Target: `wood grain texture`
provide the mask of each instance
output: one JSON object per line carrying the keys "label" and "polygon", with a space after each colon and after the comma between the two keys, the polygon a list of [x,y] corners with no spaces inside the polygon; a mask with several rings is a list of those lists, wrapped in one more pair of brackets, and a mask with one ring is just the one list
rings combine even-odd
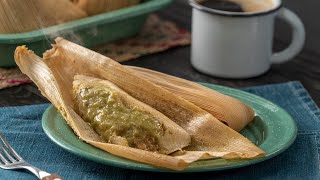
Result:
{"label": "wood grain texture", "polygon": [[[267,73],[261,76],[254,78],[242,80],[234,80],[217,78],[200,73],[194,69],[192,67],[190,63],[190,46],[172,49],[164,52],[142,57],[136,60],[130,61],[125,64],[138,66],[148,68],[183,78],[194,81],[205,82],[233,87],[239,88],[244,87],[292,81],[300,81],[309,92],[317,105],[320,105],[320,49],[316,50],[309,45],[308,44],[301,53],[291,61],[280,65],[273,65]],[[21,86],[0,90],[0,106],[8,106],[34,104],[44,103],[48,102],[45,98],[44,99],[34,85],[23,85]],[[159,12],[161,17],[175,22],[180,26],[185,28],[191,31],[191,9],[186,0],[175,0],[173,4],[166,9]],[[276,31],[275,50],[281,49],[288,44],[287,40],[281,36],[282,31]],[[307,34],[309,39],[315,39],[319,38],[315,33]],[[309,12],[303,10],[298,11],[304,18],[303,13],[308,13]],[[310,18],[302,21],[311,22]],[[290,5],[291,1],[286,1],[286,4]],[[295,4],[297,0],[293,0],[292,3]],[[311,28],[314,26],[310,25],[307,27]],[[295,9],[300,8],[295,5]],[[305,2],[301,2],[303,5]],[[303,9],[305,6],[301,6]]]}

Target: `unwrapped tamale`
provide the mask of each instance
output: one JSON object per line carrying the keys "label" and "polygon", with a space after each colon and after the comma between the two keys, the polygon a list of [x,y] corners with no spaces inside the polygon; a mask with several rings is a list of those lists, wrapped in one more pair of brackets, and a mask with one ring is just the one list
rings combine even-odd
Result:
{"label": "unwrapped tamale", "polygon": [[[185,168],[192,162],[202,159],[216,158],[233,159],[249,159],[261,157],[265,155],[264,151],[259,148],[247,139],[221,122],[209,113],[195,105],[178,96],[143,78],[130,69],[125,67],[109,58],[61,38],[58,38],[52,49],[46,52],[42,58],[39,57],[25,47],[17,47],[15,54],[15,60],[22,72],[26,74],[34,81],[41,91],[61,113],[70,126],[79,137],[84,141],[92,145],[115,155],[156,166],[179,170]],[[85,75],[100,79],[109,81],[134,98],[144,103],[160,112],[170,119],[186,131],[191,136],[191,144],[178,153],[167,155],[121,145],[106,143],[101,136],[94,132],[93,128],[78,114],[74,104],[72,84],[76,75]]]}

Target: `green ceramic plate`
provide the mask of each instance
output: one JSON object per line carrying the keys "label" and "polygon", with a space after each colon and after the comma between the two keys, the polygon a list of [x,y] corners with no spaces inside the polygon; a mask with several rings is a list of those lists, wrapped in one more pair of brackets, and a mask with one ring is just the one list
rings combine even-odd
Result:
{"label": "green ceramic plate", "polygon": [[182,171],[175,171],[159,168],[118,157],[101,150],[83,142],[75,135],[70,127],[66,123],[62,117],[53,106],[50,106],[43,115],[42,120],[42,125],[45,132],[51,140],[66,150],[82,157],[107,165],[130,169],[147,171],[164,172],[195,172],[214,171],[241,167],[257,163],[271,158],[279,154],[288,148],[295,140],[297,132],[297,128],[294,121],[287,112],[276,105],[260,97],[238,90],[221,86],[206,84],[202,84],[208,87],[230,96],[236,98],[253,107],[257,115],[253,122],[240,132],[267,153],[267,157],[251,160],[234,161],[219,159],[205,160],[194,162],[186,169]]}

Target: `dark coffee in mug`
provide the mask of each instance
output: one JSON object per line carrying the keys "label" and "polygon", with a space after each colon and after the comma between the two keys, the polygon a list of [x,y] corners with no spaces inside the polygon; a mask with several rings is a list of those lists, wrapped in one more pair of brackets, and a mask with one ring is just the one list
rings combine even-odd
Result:
{"label": "dark coffee in mug", "polygon": [[218,10],[232,12],[253,12],[266,11],[271,9],[275,6],[272,0],[198,0],[199,4],[208,8]]}
{"label": "dark coffee in mug", "polygon": [[209,8],[219,10],[233,12],[244,12],[244,11],[240,5],[236,3],[224,0],[207,0],[203,2],[202,1],[201,5]]}

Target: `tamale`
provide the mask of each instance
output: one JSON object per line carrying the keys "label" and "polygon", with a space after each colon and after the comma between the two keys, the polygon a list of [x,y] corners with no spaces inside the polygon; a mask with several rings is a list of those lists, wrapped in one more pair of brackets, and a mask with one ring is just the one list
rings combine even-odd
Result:
{"label": "tamale", "polygon": [[141,1],[139,0],[71,0],[73,3],[82,9],[90,15],[101,14],[99,13],[107,12],[122,8],[134,5],[139,3]]}
{"label": "tamale", "polygon": [[[161,167],[173,169],[183,169],[190,163],[197,160],[202,159],[214,158],[218,157],[228,159],[245,159],[258,158],[265,155],[264,151],[259,148],[243,136],[222,123],[207,112],[191,103],[181,98],[153,83],[141,77],[131,70],[123,66],[109,58],[61,38],[58,38],[53,48],[45,53],[43,59],[39,57],[24,47],[18,47],[15,53],[15,60],[22,72],[26,74],[36,83],[40,90],[59,110],[70,126],[80,138],[86,142],[115,155]],[[93,132],[93,129],[78,115],[74,109],[72,97],[72,85],[74,76],[78,74],[86,75],[96,78],[107,80],[111,82],[136,99],[146,104],[162,113],[184,129],[191,137],[191,143],[188,147],[184,148],[182,152],[171,155],[166,155],[115,144],[104,143],[100,136]]]}
{"label": "tamale", "polygon": [[147,105],[133,98],[112,83],[108,81],[81,75],[76,75],[73,84],[73,95],[77,113],[85,120],[90,123],[94,129],[105,141],[109,143],[127,146],[150,151],[157,152],[164,154],[168,154],[188,146],[191,140],[188,133],[161,113]]}
{"label": "tamale", "polygon": [[239,132],[254,119],[255,113],[253,109],[240,101],[236,99],[213,90],[205,87],[196,83],[180,78],[159,72],[139,67],[129,66],[129,67],[144,78],[179,96],[196,105],[205,110],[214,116],[214,117],[223,122],[231,128]]}
{"label": "tamale", "polygon": [[9,34],[26,32],[42,28],[77,19],[82,18],[88,15],[81,9],[75,6],[74,4],[67,0],[0,0],[0,34]]}
{"label": "tamale", "polygon": [[16,62],[22,71],[29,76],[38,87],[42,94],[58,109],[69,125],[80,139],[94,146],[104,150],[112,154],[130,159],[136,161],[177,170],[186,168],[185,167],[189,164],[181,160],[170,156],[152,152],[115,144],[106,143],[98,134],[94,132],[93,128],[78,115],[74,109],[74,104],[72,94],[72,81],[70,85],[66,77],[53,67],[49,68],[50,60],[48,59],[45,60],[39,57],[25,47],[22,46],[17,48],[15,55]]}

